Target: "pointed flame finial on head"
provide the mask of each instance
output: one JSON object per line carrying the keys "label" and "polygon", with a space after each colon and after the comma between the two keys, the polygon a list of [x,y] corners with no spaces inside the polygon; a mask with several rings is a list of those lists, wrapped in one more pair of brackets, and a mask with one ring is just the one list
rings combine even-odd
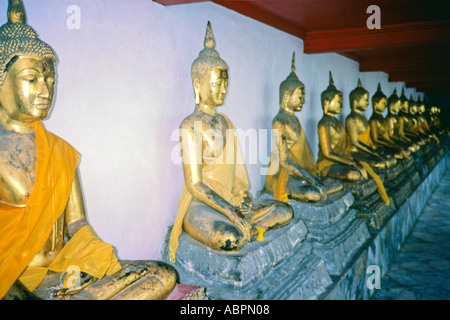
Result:
{"label": "pointed flame finial on head", "polygon": [[362,84],[360,78],[358,78],[357,88],[358,86],[358,88],[362,88]]}
{"label": "pointed flame finial on head", "polygon": [[22,2],[22,0],[9,0],[7,18],[8,16],[8,21],[12,23],[20,23],[25,24],[26,22],[26,16],[24,6]]}
{"label": "pointed flame finial on head", "polygon": [[377,91],[382,91],[381,88],[380,82],[379,84],[378,82]]}
{"label": "pointed flame finial on head", "polygon": [[295,52],[294,50],[293,54],[291,66],[291,72],[295,72]]}
{"label": "pointed flame finial on head", "polygon": [[215,39],[213,34],[211,25],[210,21],[208,21],[206,29],[206,32],[204,42],[204,47],[214,49],[216,44]]}
{"label": "pointed flame finial on head", "polygon": [[334,80],[333,79],[331,69],[329,72],[329,85],[334,85]]}

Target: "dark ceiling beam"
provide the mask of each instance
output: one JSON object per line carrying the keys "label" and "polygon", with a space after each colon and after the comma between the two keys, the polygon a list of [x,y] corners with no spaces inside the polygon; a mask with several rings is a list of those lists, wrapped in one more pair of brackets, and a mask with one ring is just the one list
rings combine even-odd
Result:
{"label": "dark ceiling beam", "polygon": [[214,0],[213,2],[241,14],[266,24],[300,38],[304,39],[307,31],[287,21],[281,17],[279,17],[270,12],[257,8],[253,5],[253,1],[246,0],[242,1],[218,0]]}
{"label": "dark ceiling beam", "polygon": [[413,69],[416,70],[425,70],[434,69],[438,66],[445,66],[450,69],[449,53],[443,52],[436,52],[436,54],[431,56],[422,55],[410,56],[401,55],[380,57],[362,58],[360,61],[360,71],[363,72],[378,71],[382,70],[386,72],[405,71]]}
{"label": "dark ceiling beam", "polygon": [[337,30],[315,31],[308,31],[304,40],[304,49],[305,53],[343,52],[379,48],[406,47],[448,42],[450,35],[450,21],[426,21],[424,22],[409,23],[390,25],[382,25],[380,29],[368,29],[367,27]]}
{"label": "dark ceiling beam", "polygon": [[435,70],[423,72],[413,70],[397,72],[389,72],[389,81],[394,82],[402,81],[407,82],[434,82],[432,83],[443,81],[447,81],[450,79],[449,75],[450,69],[443,69],[439,70]]}

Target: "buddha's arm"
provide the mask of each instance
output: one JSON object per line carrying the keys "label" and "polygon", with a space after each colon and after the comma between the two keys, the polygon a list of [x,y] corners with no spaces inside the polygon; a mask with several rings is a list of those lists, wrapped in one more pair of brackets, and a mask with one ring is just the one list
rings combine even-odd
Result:
{"label": "buddha's arm", "polygon": [[84,226],[88,225],[85,214],[85,210],[83,197],[79,178],[78,169],[77,169],[72,185],[71,191],[65,211],[66,215],[66,223],[68,232],[70,237],[71,237],[79,230]]}
{"label": "buddha's arm", "polygon": [[202,163],[201,156],[199,160],[197,155],[202,155],[202,143],[196,143],[194,133],[190,130],[182,130],[183,134],[180,138],[181,147],[182,149],[183,169],[186,188],[192,196],[225,216],[233,223],[240,225],[244,224],[244,229],[251,226],[246,225],[241,212],[208,186],[202,181]]}
{"label": "buddha's arm", "polygon": [[358,120],[351,117],[347,117],[346,122],[346,130],[350,138],[351,142],[357,149],[376,157],[379,157],[376,153],[371,150],[370,147],[360,141],[358,131],[358,127],[359,125]]}
{"label": "buddha's arm", "polygon": [[279,150],[280,160],[280,164],[282,168],[286,170],[289,174],[294,176],[305,180],[311,184],[315,184],[316,180],[312,175],[303,168],[289,158],[289,150],[287,144],[287,139],[285,131],[284,125],[277,122],[273,124],[273,129],[278,130],[279,134],[275,142],[276,143],[275,148]]}
{"label": "buddha's arm", "polygon": [[403,117],[399,117],[398,120],[398,124],[399,128],[398,133],[401,138],[406,141],[408,142],[412,141],[410,139],[406,137],[404,130],[404,119]]}
{"label": "buddha's arm", "polygon": [[370,120],[369,122],[371,138],[375,144],[388,147],[394,147],[393,143],[392,143],[385,138],[384,136],[379,134],[378,130],[379,122],[376,120]]}
{"label": "buddha's arm", "polygon": [[328,125],[323,123],[319,122],[318,129],[319,143],[319,147],[324,157],[330,160],[338,162],[347,165],[352,166],[357,168],[357,164],[353,161],[344,156],[334,152],[331,146],[331,142],[330,131]]}

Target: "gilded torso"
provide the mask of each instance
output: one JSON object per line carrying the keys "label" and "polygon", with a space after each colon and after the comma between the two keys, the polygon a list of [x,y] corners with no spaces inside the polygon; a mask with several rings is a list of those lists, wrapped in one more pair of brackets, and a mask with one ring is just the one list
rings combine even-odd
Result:
{"label": "gilded torso", "polygon": [[[34,133],[19,133],[4,130],[0,126],[0,207],[21,207],[25,208],[28,199],[31,195],[36,177],[36,162],[37,162],[35,137]],[[31,266],[48,266],[63,246],[64,232],[64,214],[62,214],[53,227],[49,238],[42,248],[29,264]]]}

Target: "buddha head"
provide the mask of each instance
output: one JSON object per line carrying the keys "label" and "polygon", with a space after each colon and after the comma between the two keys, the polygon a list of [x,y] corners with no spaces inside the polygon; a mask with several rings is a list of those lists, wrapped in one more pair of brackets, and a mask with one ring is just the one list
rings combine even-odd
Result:
{"label": "buddha head", "polygon": [[397,90],[395,88],[394,91],[392,95],[387,99],[388,112],[391,114],[396,114],[399,110],[401,102],[401,101],[397,94]]}
{"label": "buddha head", "polygon": [[364,111],[366,110],[369,103],[369,94],[367,90],[362,87],[362,84],[360,79],[358,77],[358,83],[356,88],[350,92],[349,96],[350,100],[350,104],[351,110],[355,110]]}
{"label": "buddha head", "polygon": [[280,98],[280,106],[291,111],[301,111],[302,107],[305,102],[305,89],[304,85],[298,78],[295,72],[295,51],[292,58],[291,72],[289,76],[280,84],[279,92]]}
{"label": "buddha head", "polygon": [[215,41],[210,22],[208,21],[204,43],[204,49],[199,54],[198,58],[194,60],[191,69],[191,74],[194,90],[196,102],[196,105],[202,104],[207,106],[216,107],[222,105],[224,101],[228,86],[228,65],[220,58],[219,54],[215,49]]}
{"label": "buddha head", "polygon": [[418,113],[421,115],[425,114],[426,109],[425,104],[425,103],[421,101],[421,97],[419,95],[417,103],[418,107]]}
{"label": "buddha head", "polygon": [[404,92],[404,88],[402,88],[402,90],[400,98],[400,110],[398,111],[408,112],[409,106],[409,101],[407,97],[406,97]]}
{"label": "buddha head", "polygon": [[329,85],[326,90],[321,93],[321,102],[323,110],[325,114],[340,114],[342,107],[342,92],[338,90],[334,85],[334,81],[333,80],[331,70],[329,73]]}
{"label": "buddha head", "polygon": [[372,103],[373,111],[376,113],[381,113],[385,111],[386,109],[387,102],[387,98],[385,94],[382,92],[380,84],[378,84],[377,90],[373,96],[372,97]]}
{"label": "buddha head", "polygon": [[409,110],[410,114],[415,115],[418,111],[418,107],[417,103],[413,98],[412,94],[410,95],[409,104]]}
{"label": "buddha head", "polygon": [[35,31],[26,24],[26,16],[21,0],[9,0],[8,11],[8,22],[0,28],[0,111],[11,120],[28,123],[43,119],[47,116],[53,101],[56,55],[50,46],[39,39]]}

